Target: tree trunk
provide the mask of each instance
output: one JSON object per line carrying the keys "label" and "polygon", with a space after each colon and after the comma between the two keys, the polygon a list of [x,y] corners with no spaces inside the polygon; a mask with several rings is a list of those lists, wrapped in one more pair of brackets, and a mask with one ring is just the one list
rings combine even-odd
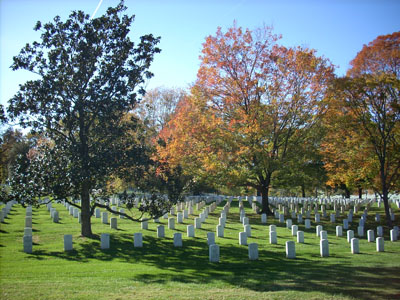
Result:
{"label": "tree trunk", "polygon": [[272,215],[273,214],[269,207],[269,186],[264,186],[260,187],[260,190],[259,190],[262,197],[262,209],[261,213],[264,213],[268,215]]}
{"label": "tree trunk", "polygon": [[380,173],[381,180],[382,196],[384,204],[386,218],[387,224],[390,227],[388,228],[392,228],[392,223],[389,209],[390,207],[389,206],[388,195],[389,193],[386,182],[387,178],[387,177],[385,174],[385,166],[384,161],[382,162],[381,160]]}
{"label": "tree trunk", "polygon": [[344,186],[343,184],[343,188],[345,192],[345,198],[349,199],[351,195],[350,191],[345,184]]}
{"label": "tree trunk", "polygon": [[362,199],[362,189],[360,186],[358,189],[359,199]]}
{"label": "tree trunk", "polygon": [[390,213],[389,207],[390,209],[388,198],[388,192],[386,188],[385,187],[382,194],[384,205],[386,218],[387,224],[389,228],[392,228],[392,222],[391,218]]}
{"label": "tree trunk", "polygon": [[263,184],[257,189],[260,193],[262,197],[262,209],[261,213],[264,213],[268,215],[272,215],[273,214],[269,207],[269,189],[271,178],[271,174],[267,174],[266,178],[262,182]]}
{"label": "tree trunk", "polygon": [[301,186],[302,193],[302,197],[305,198],[306,196],[305,191],[305,187],[303,183]]}
{"label": "tree trunk", "polygon": [[83,183],[82,185],[81,198],[81,235],[85,237],[91,237],[93,236],[91,228],[91,220],[90,201],[89,188],[88,184]]}

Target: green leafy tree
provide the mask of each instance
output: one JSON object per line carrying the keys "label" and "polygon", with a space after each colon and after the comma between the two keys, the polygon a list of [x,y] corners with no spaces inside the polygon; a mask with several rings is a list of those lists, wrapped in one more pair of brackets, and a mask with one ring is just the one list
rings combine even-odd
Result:
{"label": "green leafy tree", "polygon": [[[147,161],[140,144],[135,142],[130,133],[135,130],[136,123],[134,119],[126,120],[126,115],[135,105],[144,92],[143,86],[146,80],[152,77],[152,73],[148,70],[155,54],[161,51],[156,46],[160,39],[150,34],[142,36],[136,46],[128,36],[134,16],[122,15],[126,8],[122,0],[116,7],[110,7],[104,15],[93,19],[82,11],[74,11],[64,23],[57,15],[53,21],[43,25],[38,21],[34,29],[42,31],[41,41],[26,45],[14,59],[12,70],[24,69],[37,74],[41,79],[29,81],[20,86],[20,90],[9,102],[8,113],[11,119],[18,119],[21,127],[30,127],[33,131],[41,133],[45,139],[32,155],[28,175],[22,173],[11,181],[13,197],[21,201],[28,199],[34,204],[40,196],[51,195],[54,199],[66,201],[81,209],[81,234],[87,237],[92,236],[90,218],[96,207],[103,207],[110,210],[109,206],[96,201],[99,189],[104,189],[107,179],[130,165],[141,165]],[[157,209],[157,200],[143,206],[143,210],[154,214],[161,213]],[[80,205],[76,203],[72,199],[80,199]],[[28,176],[36,180],[27,181]]]}
{"label": "green leafy tree", "polygon": [[5,113],[3,105],[0,104],[0,125],[4,123],[6,123],[7,119]]}

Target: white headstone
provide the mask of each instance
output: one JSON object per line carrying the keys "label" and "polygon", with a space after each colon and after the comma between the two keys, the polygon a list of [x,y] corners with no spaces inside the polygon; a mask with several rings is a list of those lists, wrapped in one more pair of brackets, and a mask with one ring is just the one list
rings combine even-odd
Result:
{"label": "white headstone", "polygon": [[247,233],[247,237],[251,237],[251,225],[247,224],[248,225],[244,225],[244,232],[245,232]]}
{"label": "white headstone", "polygon": [[393,229],[391,229],[390,232],[390,238],[392,242],[397,241],[397,231]]}
{"label": "white headstone", "polygon": [[100,208],[96,208],[95,211],[95,216],[96,218],[100,218],[101,216],[101,212]]}
{"label": "white headstone", "polygon": [[195,218],[194,221],[194,225],[195,229],[201,229],[201,221],[202,223],[200,216],[199,218]]}
{"label": "white headstone", "polygon": [[188,225],[187,228],[187,237],[195,237],[195,229],[193,225]]}
{"label": "white headstone", "polygon": [[265,214],[261,214],[261,222],[262,224],[266,224],[267,222],[267,215]]}
{"label": "white headstone", "polygon": [[375,240],[374,231],[372,230],[368,230],[367,232],[367,236],[368,242],[374,242]]}
{"label": "white headstone", "polygon": [[32,236],[32,228],[30,227],[25,227],[24,230],[24,236],[28,236],[28,235]]}
{"label": "white headstone", "polygon": [[53,221],[54,223],[58,223],[59,221],[59,215],[58,211],[54,210],[53,213]]}
{"label": "white headstone", "polygon": [[247,217],[243,217],[243,222],[242,223],[244,226],[249,224],[249,218]]}
{"label": "white headstone", "polygon": [[102,223],[104,224],[108,224],[108,213],[106,212],[102,212]]}
{"label": "white headstone", "polygon": [[353,214],[351,213],[350,214],[349,212],[348,217],[347,219],[349,220],[347,221],[351,223],[353,218]]}
{"label": "white headstone", "polygon": [[183,223],[183,213],[182,212],[178,212],[177,215],[177,223],[179,224]]}
{"label": "white headstone", "polygon": [[226,213],[225,212],[221,212],[220,218],[224,219],[226,222]]}
{"label": "white headstone", "polygon": [[258,253],[258,244],[256,243],[250,243],[248,246],[248,250],[249,260],[257,260],[259,256]]}
{"label": "white headstone", "polygon": [[348,243],[350,243],[352,238],[354,238],[354,231],[352,230],[348,230],[347,233],[347,239]]}
{"label": "white headstone", "polygon": [[289,229],[291,229],[292,225],[292,220],[291,219],[287,219],[286,222],[286,227]]}
{"label": "white headstone", "polygon": [[359,239],[357,238],[352,238],[351,241],[351,253],[354,254],[359,254]]}
{"label": "white headstone", "polygon": [[210,245],[215,244],[215,234],[212,232],[208,232],[207,235],[207,244]]}
{"label": "white headstone", "polygon": [[168,219],[168,229],[173,230],[175,229],[175,218],[171,217],[169,218]]}
{"label": "white headstone", "polygon": [[141,224],[141,229],[144,230],[148,230],[148,221],[142,221]]}
{"label": "white headstone", "polygon": [[69,235],[64,235],[64,251],[69,251],[73,250],[73,248],[72,235],[71,235],[67,234]]}
{"label": "white headstone", "polygon": [[142,233],[134,233],[134,247],[143,247],[143,240]]}
{"label": "white headstone", "polygon": [[328,257],[329,255],[329,243],[327,239],[324,239],[320,240],[320,253],[321,257]]}
{"label": "white headstone", "polygon": [[311,227],[311,223],[310,219],[306,219],[305,222],[305,227],[306,229],[310,229]]}
{"label": "white headstone", "polygon": [[270,225],[269,227],[270,233],[272,231],[276,231],[276,225]]}
{"label": "white headstone", "polygon": [[393,226],[393,230],[395,230],[397,234],[397,239],[400,235],[400,231],[398,226]]}
{"label": "white headstone", "polygon": [[110,228],[113,229],[118,229],[117,226],[117,219],[116,217],[112,217],[111,219],[110,217]]}
{"label": "white headstone", "polygon": [[376,240],[376,251],[379,252],[384,252],[384,241],[383,237],[377,237]]}
{"label": "white headstone", "polygon": [[343,229],[348,230],[348,226],[349,222],[348,219],[343,219]]}
{"label": "white headstone", "polygon": [[320,234],[320,233],[323,229],[322,225],[317,225],[316,228],[316,236],[318,236],[319,238]]}
{"label": "white headstone", "polygon": [[284,214],[280,214],[279,217],[279,222],[283,224],[284,222],[285,224]]}
{"label": "white headstone", "polygon": [[327,231],[322,230],[320,233],[320,238],[321,240],[326,239],[327,241],[328,238]]}
{"label": "white headstone", "polygon": [[383,227],[382,226],[378,226],[377,229],[377,236],[379,237],[383,237]]}
{"label": "white headstone", "polygon": [[331,223],[335,223],[335,219],[336,215],[333,213],[331,213],[330,216],[330,221]]}
{"label": "white headstone", "polygon": [[239,245],[247,245],[247,233],[245,232],[240,232],[239,235]]}
{"label": "white headstone", "polygon": [[29,227],[32,228],[32,217],[25,217],[25,227]]}
{"label": "white headstone", "polygon": [[164,238],[165,236],[165,229],[163,225],[158,225],[157,228],[157,237],[160,238]]}
{"label": "white headstone", "polygon": [[343,234],[343,230],[342,226],[336,226],[336,235],[337,237],[341,237]]}
{"label": "white headstone", "polygon": [[298,229],[298,225],[293,225],[291,226],[292,236],[297,236]]}
{"label": "white headstone", "polygon": [[317,213],[315,215],[315,222],[318,223],[320,222],[320,215],[321,214]]}
{"label": "white headstone", "polygon": [[216,226],[217,237],[224,237],[224,227],[220,225]]}
{"label": "white headstone", "polygon": [[30,253],[34,252],[32,250],[32,243],[33,245],[32,239],[32,235],[24,235],[23,238],[23,251],[26,253]]}
{"label": "white headstone", "polygon": [[294,241],[286,241],[286,258],[292,259],[296,258],[295,244]]}
{"label": "white headstone", "polygon": [[106,233],[102,233],[101,236],[101,249],[109,249],[110,247],[110,235]]}
{"label": "white headstone", "polygon": [[357,230],[358,234],[359,237],[363,237],[364,235],[364,227],[362,226],[358,226]]}
{"label": "white headstone", "polygon": [[[182,234],[180,233],[174,233],[173,240],[174,247],[182,247]],[[188,225],[191,226],[193,225]]]}
{"label": "white headstone", "polygon": [[[303,213],[302,215],[301,213],[297,215],[297,220],[298,224],[301,224],[303,221]],[[302,209],[303,211],[303,208]]]}
{"label": "white headstone", "polygon": [[304,232],[302,231],[297,231],[297,243],[304,243]]}
{"label": "white headstone", "polygon": [[270,231],[269,234],[269,238],[270,244],[277,244],[277,232],[275,231]]}
{"label": "white headstone", "polygon": [[214,244],[209,246],[209,261],[212,262],[219,262],[220,256],[220,249],[218,245],[216,244]]}

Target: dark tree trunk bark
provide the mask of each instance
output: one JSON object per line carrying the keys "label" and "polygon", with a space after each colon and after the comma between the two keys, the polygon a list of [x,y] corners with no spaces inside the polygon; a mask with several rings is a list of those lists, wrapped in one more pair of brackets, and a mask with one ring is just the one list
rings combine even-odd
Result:
{"label": "dark tree trunk bark", "polygon": [[345,193],[345,198],[349,199],[351,195],[350,190],[346,187],[348,186],[344,185],[343,186]]}
{"label": "dark tree trunk bark", "polygon": [[362,199],[362,191],[363,191],[361,187],[358,188],[359,199]]}
{"label": "dark tree trunk bark", "polygon": [[305,191],[305,187],[303,183],[301,186],[302,193],[302,197],[305,198],[306,196]]}
{"label": "dark tree trunk bark", "polygon": [[260,193],[262,197],[262,209],[261,213],[264,213],[268,215],[272,215],[273,214],[269,207],[269,189],[271,178],[271,174],[267,174],[267,175],[264,181],[262,182],[263,184],[257,189]]}
{"label": "dark tree trunk bark", "polygon": [[261,188],[260,192],[262,197],[262,209],[261,213],[264,213],[268,215],[272,215],[273,214],[269,207],[269,187],[265,186],[261,187],[259,188]]}
{"label": "dark tree trunk bark", "polygon": [[393,228],[391,227],[393,226],[390,214],[390,212],[389,207],[390,209],[388,198],[388,194],[387,189],[383,189],[386,191],[383,191],[383,199],[385,211],[386,218],[387,224],[389,228]]}
{"label": "dark tree trunk bark", "polygon": [[389,193],[386,182],[387,178],[385,174],[385,166],[384,161],[382,162],[381,160],[380,175],[381,179],[382,195],[383,200],[384,204],[386,218],[387,224],[390,227],[388,228],[392,228],[392,223],[389,208],[390,208],[389,203],[389,199],[388,195]]}
{"label": "dark tree trunk bark", "polygon": [[91,176],[89,165],[89,157],[88,134],[88,129],[85,125],[85,114],[83,108],[80,108],[79,112],[80,130],[79,132],[80,140],[81,170],[83,177],[80,194],[81,198],[81,235],[89,238],[93,236],[91,228],[91,221],[90,198],[90,192],[91,186],[89,181]]}
{"label": "dark tree trunk bark", "polygon": [[81,199],[81,235],[85,237],[91,237],[93,236],[91,226],[91,219],[90,200],[89,189],[88,185],[84,183],[82,186]]}

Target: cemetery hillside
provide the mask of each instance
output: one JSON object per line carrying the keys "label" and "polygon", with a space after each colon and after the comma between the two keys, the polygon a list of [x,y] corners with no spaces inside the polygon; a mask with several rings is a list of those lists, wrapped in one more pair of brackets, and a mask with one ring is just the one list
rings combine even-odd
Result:
{"label": "cemetery hillside", "polygon": [[338,76],[333,62],[308,46],[286,46],[279,34],[266,25],[253,29],[242,28],[235,22],[227,30],[220,27],[202,43],[196,80],[188,88],[146,87],[154,75],[151,66],[162,51],[162,38],[149,33],[137,36],[134,19],[123,1],[95,18],[101,2],[92,16],[76,9],[67,18],[55,17],[49,22],[32,24],[39,37],[14,54],[11,70],[33,74],[6,104],[0,106],[1,137],[0,142],[0,299],[11,299],[349,299],[400,299],[400,76],[400,31],[377,36],[362,47],[350,63],[346,74]]}

